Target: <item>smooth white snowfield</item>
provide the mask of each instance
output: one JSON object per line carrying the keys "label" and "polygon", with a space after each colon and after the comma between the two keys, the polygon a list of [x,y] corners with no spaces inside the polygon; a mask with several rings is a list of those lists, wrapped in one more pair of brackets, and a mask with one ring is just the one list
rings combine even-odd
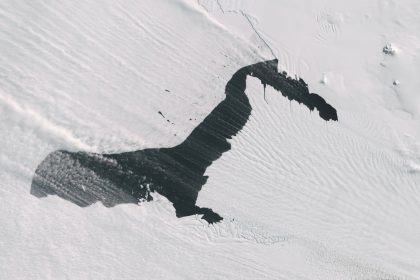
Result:
{"label": "smooth white snowfield", "polygon": [[[233,1],[153,0],[54,1],[2,0],[0,7],[0,279],[420,279],[420,78],[420,2],[416,0],[346,1],[285,1],[237,0]],[[242,131],[231,140],[232,148],[207,170],[208,181],[199,194],[198,205],[212,209],[225,218],[221,223],[209,225],[198,217],[176,218],[174,208],[164,197],[156,195],[153,202],[105,208],[101,203],[83,209],[56,196],[40,199],[30,195],[31,180],[37,165],[51,152],[58,149],[99,152],[121,152],[153,147],[169,147],[181,142],[223,98],[225,84],[240,67],[272,58],[278,57],[281,69],[303,78],[310,88],[337,109],[339,122],[325,122],[315,112],[288,100],[268,86],[264,102],[262,85],[254,78],[248,78],[246,91],[253,107],[252,116]],[[392,56],[381,51],[389,43],[397,50]],[[167,122],[157,111],[172,121]]]}

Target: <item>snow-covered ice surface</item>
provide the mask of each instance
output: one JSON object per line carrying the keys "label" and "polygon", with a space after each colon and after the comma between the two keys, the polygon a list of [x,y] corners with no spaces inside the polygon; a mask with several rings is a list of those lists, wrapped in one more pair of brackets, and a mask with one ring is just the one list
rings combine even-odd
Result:
{"label": "snow-covered ice surface", "polygon": [[[420,279],[420,93],[420,2],[416,0],[344,1],[177,0],[123,1],[56,1],[2,0],[0,6],[0,279],[344,279]],[[260,80],[248,77],[246,91],[253,109],[251,118],[241,132],[231,140],[232,148],[207,169],[208,180],[198,197],[198,203],[208,206],[225,218],[221,223],[209,225],[198,216],[176,218],[174,208],[165,197],[155,194],[153,202],[107,208],[98,203],[84,209],[56,196],[39,199],[30,194],[31,179],[37,166],[51,152],[58,149],[107,153],[173,146],[183,141],[189,134],[224,97],[224,87],[235,71],[244,66],[274,57],[279,59],[280,69],[303,78],[312,92],[318,93],[338,110],[339,121],[327,123],[305,107],[289,100],[267,86],[265,102]]]}

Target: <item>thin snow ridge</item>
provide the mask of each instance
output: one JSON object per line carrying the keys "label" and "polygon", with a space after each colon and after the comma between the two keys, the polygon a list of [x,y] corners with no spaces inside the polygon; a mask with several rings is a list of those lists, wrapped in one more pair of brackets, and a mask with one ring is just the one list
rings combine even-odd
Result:
{"label": "thin snow ridge", "polygon": [[240,11],[243,16],[248,22],[256,34],[260,39],[266,46],[270,51],[274,58],[276,58],[276,56],[273,50],[267,42],[268,41],[264,40],[260,33],[256,28],[252,22],[247,14],[241,10]]}
{"label": "thin snow ridge", "polygon": [[[258,30],[256,28],[252,22],[248,14],[247,14],[242,10],[241,9],[237,10],[225,10],[219,0],[216,3],[218,7],[223,14],[228,13],[233,13],[241,15],[249,24],[251,28],[257,36],[268,49],[273,57],[273,58],[277,58],[273,49],[268,43],[262,36]],[[197,4],[201,7],[208,13],[210,12],[208,7],[199,0],[197,0]],[[224,29],[233,35],[233,33],[224,26],[224,25],[217,21],[219,25],[223,26]],[[253,46],[248,43],[246,43],[250,46]],[[234,37],[240,37],[238,36],[234,35],[236,36]]]}

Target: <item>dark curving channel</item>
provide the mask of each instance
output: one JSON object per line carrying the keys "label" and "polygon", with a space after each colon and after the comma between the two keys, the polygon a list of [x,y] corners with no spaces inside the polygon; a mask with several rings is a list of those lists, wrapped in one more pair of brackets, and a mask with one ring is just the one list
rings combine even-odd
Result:
{"label": "dark curving channel", "polygon": [[208,179],[204,174],[207,168],[225,152],[231,148],[229,140],[241,130],[249,118],[251,111],[251,106],[245,93],[246,85],[246,79],[248,75],[258,78],[264,86],[269,85],[278,91],[290,100],[294,100],[305,105],[311,110],[317,109],[321,118],[325,120],[338,120],[336,110],[317,94],[309,93],[307,85],[302,79],[296,80],[289,77],[284,73],[277,73],[278,60],[276,59],[247,66],[240,69],[234,74],[227,84],[225,89],[226,97],[192,132],[182,143],[174,147],[166,148],[147,149],[117,154],[102,154],[82,152],[71,152],[63,150],[54,151],[45,158],[36,169],[31,186],[31,194],[41,198],[50,195],[56,195],[82,207],[88,206],[98,201],[109,207],[124,203],[136,203],[153,200],[150,192],[156,192],[164,196],[173,203],[177,218],[197,214],[203,215],[202,219],[210,223],[221,221],[222,217],[210,209],[197,206],[196,202],[199,192]]}

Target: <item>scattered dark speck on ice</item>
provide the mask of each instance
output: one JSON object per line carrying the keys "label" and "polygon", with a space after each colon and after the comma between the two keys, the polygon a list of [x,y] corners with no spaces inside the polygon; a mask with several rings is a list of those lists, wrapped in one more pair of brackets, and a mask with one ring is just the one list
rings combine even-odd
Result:
{"label": "scattered dark speck on ice", "polygon": [[172,124],[173,125],[175,124],[168,119],[166,119],[166,118],[161,111],[158,111],[158,112],[167,122]]}
{"label": "scattered dark speck on ice", "polygon": [[245,92],[247,75],[251,75],[259,79],[264,86],[268,85],[272,87],[290,100],[294,100],[305,105],[311,110],[317,109],[321,118],[325,120],[338,120],[336,110],[317,94],[309,93],[307,85],[302,79],[296,80],[277,72],[277,59],[263,62],[241,68],[232,77],[227,84],[225,90],[226,98],[214,108],[212,112],[202,121],[182,143],[174,147],[166,148],[147,149],[117,154],[100,154],[59,150],[51,153],[40,163],[35,172],[31,188],[31,194],[41,198],[47,195],[57,195],[82,207],[88,206],[100,200],[107,208],[123,203],[136,203],[153,200],[150,192],[156,192],[166,197],[174,206],[177,217],[181,217],[198,214],[209,223],[220,222],[223,218],[211,209],[196,205],[198,194],[208,178],[205,174],[207,168],[225,152],[231,149],[231,145],[228,141],[242,129],[251,114],[251,106]]}

